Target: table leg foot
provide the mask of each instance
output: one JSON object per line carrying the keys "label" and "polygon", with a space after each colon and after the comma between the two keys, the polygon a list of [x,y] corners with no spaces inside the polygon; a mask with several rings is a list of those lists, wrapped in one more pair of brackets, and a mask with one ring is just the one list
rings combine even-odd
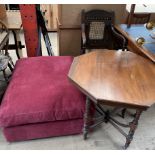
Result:
{"label": "table leg foot", "polygon": [[83,131],[83,139],[86,140],[87,139],[88,131]]}
{"label": "table leg foot", "polygon": [[127,148],[128,147],[124,146],[123,145],[122,150],[126,150]]}
{"label": "table leg foot", "polygon": [[133,120],[130,124],[130,129],[128,134],[126,138],[126,142],[124,146],[124,149],[127,149],[130,144],[132,140],[136,129],[138,125],[138,121],[142,112],[141,110],[137,110],[135,116]]}

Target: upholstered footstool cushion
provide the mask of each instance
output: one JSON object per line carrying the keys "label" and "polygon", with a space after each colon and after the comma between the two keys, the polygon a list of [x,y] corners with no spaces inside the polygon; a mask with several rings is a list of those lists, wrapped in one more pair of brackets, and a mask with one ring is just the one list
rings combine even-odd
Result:
{"label": "upholstered footstool cushion", "polygon": [[47,122],[41,123],[37,123],[22,125],[10,127],[3,128],[3,133],[7,141],[11,142],[18,141],[22,141],[34,139],[52,137],[58,136],[62,136],[78,134],[82,133],[83,123],[83,119],[70,119],[72,120],[58,121]]}
{"label": "upholstered footstool cushion", "polygon": [[73,58],[69,56],[64,56],[58,57],[60,56],[50,57],[40,57],[24,58],[19,60],[16,64],[14,72],[12,78],[2,101],[0,108],[0,126],[4,128],[5,127],[10,127],[29,124],[39,123],[60,121],[65,120],[82,119],[83,118],[85,103],[85,96],[74,86],[69,82],[67,75],[69,71],[70,66],[72,62]]}

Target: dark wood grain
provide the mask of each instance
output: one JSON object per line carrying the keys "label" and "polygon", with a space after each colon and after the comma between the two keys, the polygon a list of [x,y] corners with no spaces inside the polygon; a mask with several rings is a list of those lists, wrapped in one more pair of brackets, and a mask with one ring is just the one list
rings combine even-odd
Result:
{"label": "dark wood grain", "polygon": [[132,18],[134,13],[135,8],[135,4],[132,4],[130,10],[130,12],[128,17],[128,21],[127,22],[129,28],[131,25]]}
{"label": "dark wood grain", "polygon": [[130,28],[131,24],[144,24],[149,22],[150,20],[151,13],[133,13],[131,18],[129,22],[130,13],[129,13],[127,18],[127,22],[125,23],[129,24],[128,28],[129,26]]}
{"label": "dark wood grain", "polygon": [[132,24],[144,24],[149,22],[150,20],[151,13],[134,13],[133,15],[133,19]]}
{"label": "dark wood grain", "polygon": [[68,76],[71,81],[84,93],[96,103],[104,102],[104,104],[115,106],[121,106],[133,108],[140,108],[145,109],[151,106],[155,101],[155,66],[153,62],[138,55],[128,51],[124,52],[123,51],[101,50],[95,50],[93,52],[76,57],[75,58],[71,66]]}
{"label": "dark wood grain", "polygon": [[144,37],[146,41],[146,42],[155,42],[155,40],[153,39],[149,36],[150,32],[145,28],[143,24],[130,25],[132,26],[129,28],[128,29],[126,24],[122,24],[120,25],[116,25],[115,27],[118,31],[124,35],[128,41],[128,46],[127,46],[129,50],[133,52],[141,55],[150,59],[154,62],[155,62],[155,43],[150,44],[150,43],[149,44],[147,43],[143,45],[144,46],[139,46],[136,42],[136,38],[140,37]]}

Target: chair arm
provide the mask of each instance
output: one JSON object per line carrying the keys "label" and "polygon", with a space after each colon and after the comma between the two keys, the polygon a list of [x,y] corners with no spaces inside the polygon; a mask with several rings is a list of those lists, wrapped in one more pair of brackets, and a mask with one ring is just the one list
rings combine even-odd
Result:
{"label": "chair arm", "polygon": [[127,42],[124,36],[120,34],[115,30],[113,26],[111,26],[111,29],[112,31],[115,36],[116,37],[117,37],[122,40],[123,46],[122,44],[123,47],[122,49],[124,52]]}
{"label": "chair arm", "polygon": [[86,38],[85,29],[85,25],[83,23],[81,26],[81,31],[82,35],[81,33],[82,37],[82,45],[85,45],[86,43]]}

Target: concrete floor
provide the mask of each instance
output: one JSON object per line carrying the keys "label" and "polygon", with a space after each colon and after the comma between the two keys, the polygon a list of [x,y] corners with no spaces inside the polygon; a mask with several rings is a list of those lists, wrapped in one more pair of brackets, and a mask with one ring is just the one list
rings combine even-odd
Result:
{"label": "concrete floor", "polygon": [[[102,124],[102,125],[98,127],[91,133],[89,135],[88,139],[84,142],[82,135],[77,135],[65,136],[48,138],[42,139],[32,140],[20,142],[8,143],[5,139],[2,132],[2,129],[0,129],[0,150],[36,150],[55,150],[89,150],[120,150],[124,144],[125,142],[125,138],[110,124]],[[143,113],[140,119],[138,128],[137,129],[133,140],[129,148],[127,149],[132,150],[155,150],[155,106],[154,104],[151,108],[144,112]],[[52,42],[55,46],[53,48],[56,55],[58,55],[57,46],[57,34],[55,33],[51,33],[50,36]],[[117,119],[121,120],[125,123],[132,120],[131,116],[127,114],[125,119],[123,121],[121,117],[115,116]],[[10,52],[12,57],[13,57],[14,62],[15,62],[17,58],[16,57],[15,52]],[[23,54],[25,58],[26,55],[26,50],[23,50]],[[44,55],[47,55],[46,50],[42,50],[44,51]],[[22,41],[23,42],[24,42],[23,35],[21,35]],[[0,74],[0,77],[2,77],[2,74]],[[43,45],[43,49],[45,48]]]}

